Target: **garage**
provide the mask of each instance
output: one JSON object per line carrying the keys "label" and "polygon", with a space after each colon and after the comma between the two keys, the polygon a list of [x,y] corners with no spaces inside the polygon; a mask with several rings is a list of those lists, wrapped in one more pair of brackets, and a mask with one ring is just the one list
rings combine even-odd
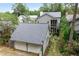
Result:
{"label": "garage", "polygon": [[[15,50],[16,49],[28,52],[35,53],[41,55],[43,55],[46,48],[48,44],[48,40],[49,42],[48,38],[47,38],[49,33],[48,28],[48,24],[28,24],[22,23],[24,24],[20,24],[13,33],[11,37],[10,42],[13,41],[14,41],[13,45],[12,43],[10,44],[14,46]],[[40,30],[40,28],[41,28],[41,29]],[[46,43],[45,44],[45,42],[46,42]]]}

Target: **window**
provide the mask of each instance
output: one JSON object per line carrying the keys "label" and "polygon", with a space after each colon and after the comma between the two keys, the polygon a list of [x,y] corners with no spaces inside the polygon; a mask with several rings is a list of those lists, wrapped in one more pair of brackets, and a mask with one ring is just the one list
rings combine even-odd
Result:
{"label": "window", "polygon": [[51,20],[51,29],[50,27],[51,31],[50,29],[51,33],[55,34],[56,32],[57,34],[57,20]]}

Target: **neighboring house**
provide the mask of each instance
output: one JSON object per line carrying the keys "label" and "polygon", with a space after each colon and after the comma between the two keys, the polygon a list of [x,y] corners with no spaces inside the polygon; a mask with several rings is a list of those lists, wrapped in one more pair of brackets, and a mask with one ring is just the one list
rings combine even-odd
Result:
{"label": "neighboring house", "polygon": [[10,47],[14,47],[13,48],[25,51],[35,53],[40,55],[44,54],[45,51],[48,45],[49,41],[49,35],[48,24],[26,24],[24,23],[19,25],[11,36],[10,43]]}
{"label": "neighboring house", "polygon": [[35,22],[37,17],[37,15],[29,15],[30,19]]}
{"label": "neighboring house", "polygon": [[37,22],[36,21],[37,15],[29,15],[29,19],[30,19],[29,23],[33,24]]}
{"label": "neighboring house", "polygon": [[49,25],[49,29],[50,33],[53,33],[54,34],[58,32],[60,20],[61,14],[61,12],[40,12],[40,15],[37,19],[37,23],[48,23]]}
{"label": "neighboring house", "polygon": [[7,26],[11,26],[12,25],[12,21],[6,20],[0,20],[0,25]]}
{"label": "neighboring house", "polygon": [[18,17],[19,23],[19,24],[22,23],[35,23],[37,16],[38,15],[31,15],[27,16],[23,15],[21,15]]}
{"label": "neighboring house", "polygon": [[26,18],[26,16],[22,15],[21,14],[18,18],[20,24],[21,23],[25,22]]}
{"label": "neighboring house", "polygon": [[[79,33],[79,14],[76,15],[75,25],[75,29],[73,29],[77,32],[75,33]],[[67,15],[66,17],[68,22],[70,23],[70,27],[71,27],[71,23],[73,19],[73,15],[71,14],[72,15]]]}

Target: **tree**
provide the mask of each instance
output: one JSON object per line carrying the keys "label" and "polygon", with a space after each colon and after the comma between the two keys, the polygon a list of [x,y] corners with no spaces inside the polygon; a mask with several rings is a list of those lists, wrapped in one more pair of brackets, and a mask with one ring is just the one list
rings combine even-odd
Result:
{"label": "tree", "polygon": [[6,20],[4,21],[8,20],[6,21],[12,21],[13,25],[18,24],[18,18],[14,15],[10,13],[0,13],[0,20]]}
{"label": "tree", "polygon": [[[0,40],[0,44],[6,44],[9,40],[12,33],[11,34],[12,29],[14,29],[13,25],[14,27],[17,23],[18,25],[18,20],[16,16],[8,12],[4,12],[6,13],[0,13],[0,26],[2,30],[1,32],[2,32]],[[5,22],[10,21],[8,24]]]}
{"label": "tree", "polygon": [[29,14],[32,15],[38,15],[39,16],[40,15],[40,11],[39,10],[35,10],[33,11],[29,11]]}
{"label": "tree", "polygon": [[13,13],[18,16],[21,15],[28,14],[29,8],[28,10],[28,6],[27,8],[24,4],[20,3],[15,3],[12,8],[14,11]]}
{"label": "tree", "polygon": [[65,16],[64,15],[61,19],[60,24],[60,37],[63,37],[60,39],[64,39],[64,41],[67,41],[69,36],[69,30],[70,32],[69,24]]}
{"label": "tree", "polygon": [[50,4],[45,3],[45,5],[44,3],[42,7],[40,7],[40,11],[48,12],[52,12],[61,11],[63,10],[63,4],[58,3]]}
{"label": "tree", "polygon": [[74,25],[76,17],[77,10],[78,6],[78,3],[75,4],[75,5],[73,18],[71,25],[70,35],[69,38],[68,47],[71,48],[73,43],[73,37],[74,29]]}
{"label": "tree", "polygon": [[50,8],[49,7],[48,5],[50,4],[44,3],[42,7],[39,8],[40,11],[48,12]]}
{"label": "tree", "polygon": [[50,11],[57,12],[57,11],[60,12],[63,10],[63,4],[57,3],[53,3],[55,4],[50,4],[49,7],[50,7]]}
{"label": "tree", "polygon": [[66,45],[68,41],[70,28],[69,29],[69,24],[65,16],[62,16],[61,18],[59,30],[61,30],[59,32],[59,36],[60,40],[59,38],[59,45],[60,51],[62,54],[64,50],[65,52],[65,48],[64,48]]}
{"label": "tree", "polygon": [[64,15],[65,11],[64,13],[65,8],[63,7],[66,5],[59,3],[55,3],[53,4],[43,4],[43,6],[39,8],[40,11],[47,12],[61,12],[62,15]]}
{"label": "tree", "polygon": [[66,15],[66,11],[68,14],[73,14],[74,4],[75,3],[65,3],[64,5],[65,9],[64,7],[64,12]]}

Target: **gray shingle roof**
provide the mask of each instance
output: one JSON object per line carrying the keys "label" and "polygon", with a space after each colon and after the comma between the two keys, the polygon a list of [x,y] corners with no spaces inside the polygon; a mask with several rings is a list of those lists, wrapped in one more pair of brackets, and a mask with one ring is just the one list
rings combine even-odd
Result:
{"label": "gray shingle roof", "polygon": [[36,18],[39,19],[44,16],[48,16],[52,18],[54,18],[54,17],[48,14],[45,14]]}
{"label": "gray shingle roof", "polygon": [[36,18],[38,19],[46,15],[52,17],[53,18],[57,17],[61,17],[61,12],[43,12],[43,14]]}
{"label": "gray shingle roof", "polygon": [[48,30],[48,24],[28,24],[22,23],[24,24],[20,24],[16,29],[12,35],[11,38],[11,40],[17,41],[21,41],[29,43],[37,44],[42,45],[42,41],[46,40],[46,38]]}
{"label": "gray shingle roof", "polygon": [[53,17],[61,17],[61,12],[43,12],[43,16],[45,14],[51,15]]}
{"label": "gray shingle roof", "polygon": [[[67,21],[71,22],[73,19],[73,14],[69,15],[66,15]],[[79,18],[79,14],[78,15],[77,13],[76,18]]]}

